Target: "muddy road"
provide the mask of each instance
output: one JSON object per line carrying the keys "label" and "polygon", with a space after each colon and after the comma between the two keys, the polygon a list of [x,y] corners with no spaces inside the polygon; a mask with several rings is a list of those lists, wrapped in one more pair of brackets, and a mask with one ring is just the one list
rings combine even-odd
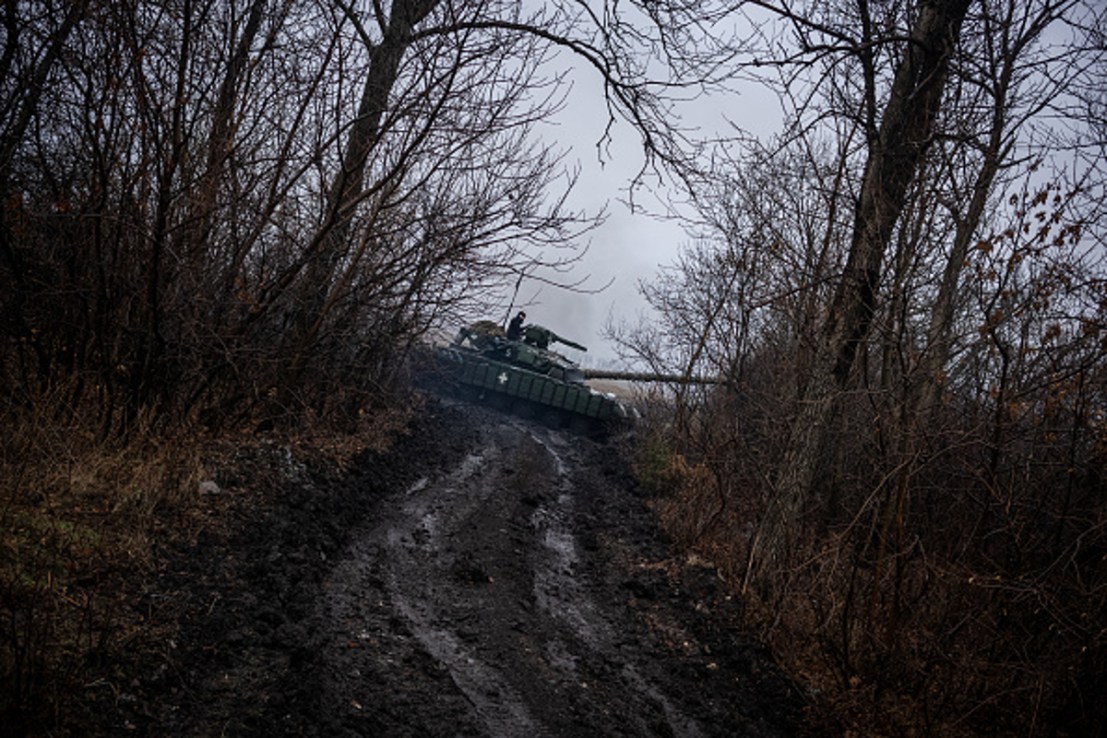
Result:
{"label": "muddy road", "polygon": [[151,593],[162,597],[162,615],[177,613],[182,629],[159,663],[116,704],[111,727],[164,735],[455,736],[795,736],[802,708],[794,690],[738,627],[739,605],[710,569],[675,557],[612,443],[603,444],[469,405],[433,401],[426,418],[392,453],[362,460],[355,472],[341,479],[323,478],[304,470],[266,503],[264,515],[173,553]]}

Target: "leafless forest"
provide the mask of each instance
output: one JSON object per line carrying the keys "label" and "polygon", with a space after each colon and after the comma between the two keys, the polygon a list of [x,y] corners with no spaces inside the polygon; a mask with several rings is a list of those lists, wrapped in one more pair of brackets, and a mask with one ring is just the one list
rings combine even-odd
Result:
{"label": "leafless forest", "polygon": [[[598,217],[565,208],[575,166],[532,132],[570,92],[553,59],[569,59],[602,81],[608,121],[634,126],[647,166],[677,184],[691,239],[679,260],[642,289],[658,320],[612,328],[612,338],[639,368],[719,378],[720,384],[677,386],[649,406],[637,435],[638,470],[677,543],[712,559],[747,604],[748,620],[812,697],[812,723],[841,733],[1086,735],[1107,732],[1107,235],[1103,175],[1107,150],[1107,15],[1097,0],[665,0],[623,3],[487,0],[123,0],[7,0],[0,11],[0,248],[2,461],[0,662],[5,711],[57,709],[79,666],[107,647],[112,605],[81,594],[79,580],[107,581],[121,558],[140,566],[154,520],[186,504],[199,472],[187,460],[194,440],[261,428],[352,432],[379,419],[403,384],[404,357],[432,330],[504,305],[516,278],[540,259],[555,267],[574,259],[573,246]],[[702,96],[726,109],[749,84],[774,90],[786,112],[784,128],[768,139],[733,130],[708,140],[681,126],[680,101]],[[166,494],[133,489],[136,458],[146,479]]]}

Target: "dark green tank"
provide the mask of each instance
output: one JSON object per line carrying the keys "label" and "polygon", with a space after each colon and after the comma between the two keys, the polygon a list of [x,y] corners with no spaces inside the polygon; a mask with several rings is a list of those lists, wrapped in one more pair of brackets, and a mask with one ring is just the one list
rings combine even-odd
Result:
{"label": "dark green tank", "polygon": [[500,326],[490,321],[482,321],[461,329],[451,345],[439,349],[440,357],[449,362],[452,379],[462,387],[476,394],[478,398],[496,401],[515,410],[539,410],[545,418],[569,425],[589,425],[590,430],[627,421],[629,417],[628,409],[611,394],[598,392],[585,384],[583,372],[578,365],[550,348],[556,342],[583,351],[588,350],[582,345],[562,337],[544,326],[527,325],[520,340],[509,340]]}

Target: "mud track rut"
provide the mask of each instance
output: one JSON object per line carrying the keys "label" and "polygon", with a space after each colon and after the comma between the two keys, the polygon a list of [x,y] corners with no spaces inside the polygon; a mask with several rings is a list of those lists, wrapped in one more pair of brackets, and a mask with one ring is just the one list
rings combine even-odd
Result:
{"label": "mud track rut", "polygon": [[[720,674],[720,659],[691,627],[666,609],[664,578],[646,567],[645,553],[611,532],[601,516],[644,515],[640,500],[628,514],[624,477],[606,478],[594,468],[606,452],[588,441],[519,420],[501,418],[478,434],[468,455],[446,472],[423,477],[380,504],[380,515],[361,531],[329,576],[314,619],[321,624],[321,709],[351,734],[535,736],[588,735],[783,735],[789,732],[765,716],[773,706],[762,704],[751,674],[750,650],[730,639],[729,669]],[[689,617],[730,601],[701,571],[712,604],[690,604]],[[716,625],[708,638],[734,638]]]}
{"label": "mud track rut", "polygon": [[793,736],[800,722],[801,701],[763,652],[742,635],[740,605],[710,569],[673,554],[613,441],[601,443],[465,403],[432,399],[388,454],[368,454],[348,473],[287,466],[283,483],[273,484],[269,468],[292,463],[282,455],[251,449],[220,482],[238,491],[220,498],[220,525],[165,550],[160,572],[137,601],[151,623],[175,624],[172,640],[135,655],[123,692],[106,694],[97,735],[206,736],[506,736]]}

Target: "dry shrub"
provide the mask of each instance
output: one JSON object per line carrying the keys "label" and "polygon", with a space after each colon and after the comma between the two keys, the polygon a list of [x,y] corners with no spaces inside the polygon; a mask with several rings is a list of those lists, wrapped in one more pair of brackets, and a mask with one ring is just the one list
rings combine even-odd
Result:
{"label": "dry shrub", "polygon": [[646,430],[640,442],[632,449],[634,474],[643,490],[652,499],[651,503],[666,525],[667,531],[681,547],[692,548],[719,514],[720,489],[706,465],[701,462],[690,463],[686,455],[677,449],[666,436],[664,427],[650,425],[651,419],[647,418],[643,424]]}
{"label": "dry shrub", "polygon": [[718,513],[719,490],[706,466],[702,463],[690,464],[682,454],[673,453],[659,475],[673,492],[656,502],[656,508],[669,533],[681,547],[692,547],[713,523]]}
{"label": "dry shrub", "polygon": [[[652,472],[653,506],[677,545],[710,561],[741,597],[750,627],[761,635],[785,670],[805,686],[809,699],[809,728],[822,734],[863,736],[971,736],[984,730],[1001,735],[1092,735],[1106,732],[1101,694],[1107,685],[1107,509],[1103,504],[1102,455],[1091,454],[1082,474],[1056,461],[1057,454],[1011,453],[1010,473],[984,474],[992,448],[974,440],[969,427],[935,445],[935,455],[907,466],[882,459],[858,426],[824,482],[823,497],[814,499],[795,526],[790,560],[772,572],[770,587],[744,579],[758,521],[771,510],[769,489],[736,458],[671,435],[666,443],[654,440],[653,463],[638,470]],[[723,437],[716,425],[712,439]]]}
{"label": "dry shrub", "polygon": [[800,676],[810,691],[812,725],[832,734],[976,736],[982,730],[1001,735],[1079,735],[1097,732],[1094,703],[1078,704],[1102,689],[1102,664],[1105,644],[1101,621],[1105,594],[1092,592],[1062,594],[1064,574],[1051,583],[1032,575],[1010,581],[999,573],[984,576],[921,550],[907,554],[882,576],[857,553],[857,540],[834,534],[793,571],[785,589],[770,599],[748,591],[748,611],[786,670]]}

